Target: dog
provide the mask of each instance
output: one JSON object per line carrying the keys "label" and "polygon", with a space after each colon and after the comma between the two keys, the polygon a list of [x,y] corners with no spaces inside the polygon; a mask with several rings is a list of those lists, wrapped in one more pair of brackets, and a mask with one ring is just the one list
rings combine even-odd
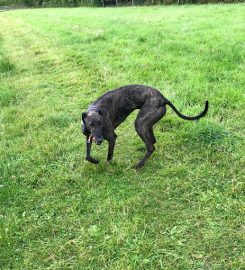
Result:
{"label": "dog", "polygon": [[166,113],[166,105],[171,107],[180,118],[187,120],[196,120],[206,115],[209,105],[208,101],[206,101],[205,108],[199,115],[192,117],[181,114],[170,101],[165,98],[158,90],[148,86],[140,85],[128,85],[108,92],[104,94],[91,104],[87,111],[82,113],[82,119],[81,124],[82,128],[82,132],[86,137],[86,160],[95,164],[100,162],[92,157],[91,156],[91,148],[93,140],[99,146],[105,138],[109,143],[107,161],[109,162],[112,160],[117,136],[115,130],[135,109],[139,109],[139,111],[135,121],[135,128],[138,134],[146,146],[146,151],[145,155],[138,163],[135,167],[138,169],[144,166],[146,162],[155,149],[154,145],[156,141],[153,131],[153,125],[161,119]]}

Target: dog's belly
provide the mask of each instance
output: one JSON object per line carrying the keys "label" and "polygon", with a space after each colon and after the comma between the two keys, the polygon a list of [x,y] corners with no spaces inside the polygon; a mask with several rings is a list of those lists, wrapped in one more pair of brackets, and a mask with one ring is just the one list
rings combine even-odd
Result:
{"label": "dog's belly", "polygon": [[116,117],[112,120],[114,128],[118,127],[131,113],[133,110],[138,109],[134,107],[132,108],[122,107],[124,108],[118,108],[116,115],[115,113]]}

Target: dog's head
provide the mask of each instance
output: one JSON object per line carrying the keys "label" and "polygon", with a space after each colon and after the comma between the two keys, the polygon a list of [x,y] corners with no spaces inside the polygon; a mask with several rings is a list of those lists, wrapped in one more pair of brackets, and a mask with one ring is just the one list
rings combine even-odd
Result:
{"label": "dog's head", "polygon": [[103,137],[102,130],[103,132],[103,118],[102,114],[100,110],[90,110],[90,111],[82,113],[82,119],[81,123],[82,127],[82,131],[84,135],[89,136],[89,141],[95,141],[96,144],[100,145],[103,141],[104,138]]}

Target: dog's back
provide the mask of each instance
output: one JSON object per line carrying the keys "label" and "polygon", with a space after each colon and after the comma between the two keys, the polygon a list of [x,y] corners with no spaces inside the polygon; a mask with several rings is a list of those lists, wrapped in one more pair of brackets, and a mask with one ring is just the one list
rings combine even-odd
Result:
{"label": "dog's back", "polygon": [[127,85],[129,86],[124,86],[114,90],[108,92],[103,95],[90,106],[95,107],[103,109],[103,108],[109,111],[112,121],[116,121],[115,117],[125,117],[129,115],[134,109],[139,109],[146,103],[154,102],[156,106],[160,106],[164,104],[165,99],[159,91],[153,88],[147,86],[139,85]]}

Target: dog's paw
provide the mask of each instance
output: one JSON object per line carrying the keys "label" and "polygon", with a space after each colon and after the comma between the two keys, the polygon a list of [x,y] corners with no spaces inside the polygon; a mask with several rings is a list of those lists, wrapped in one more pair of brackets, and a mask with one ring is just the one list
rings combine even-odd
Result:
{"label": "dog's paw", "polygon": [[108,165],[112,164],[112,159],[107,159],[106,162]]}
{"label": "dog's paw", "polygon": [[138,164],[133,167],[133,168],[137,170],[141,169],[144,165],[144,163],[139,162]]}
{"label": "dog's paw", "polygon": [[86,160],[94,164],[98,164],[99,162],[99,160],[97,160],[91,157],[87,157]]}

